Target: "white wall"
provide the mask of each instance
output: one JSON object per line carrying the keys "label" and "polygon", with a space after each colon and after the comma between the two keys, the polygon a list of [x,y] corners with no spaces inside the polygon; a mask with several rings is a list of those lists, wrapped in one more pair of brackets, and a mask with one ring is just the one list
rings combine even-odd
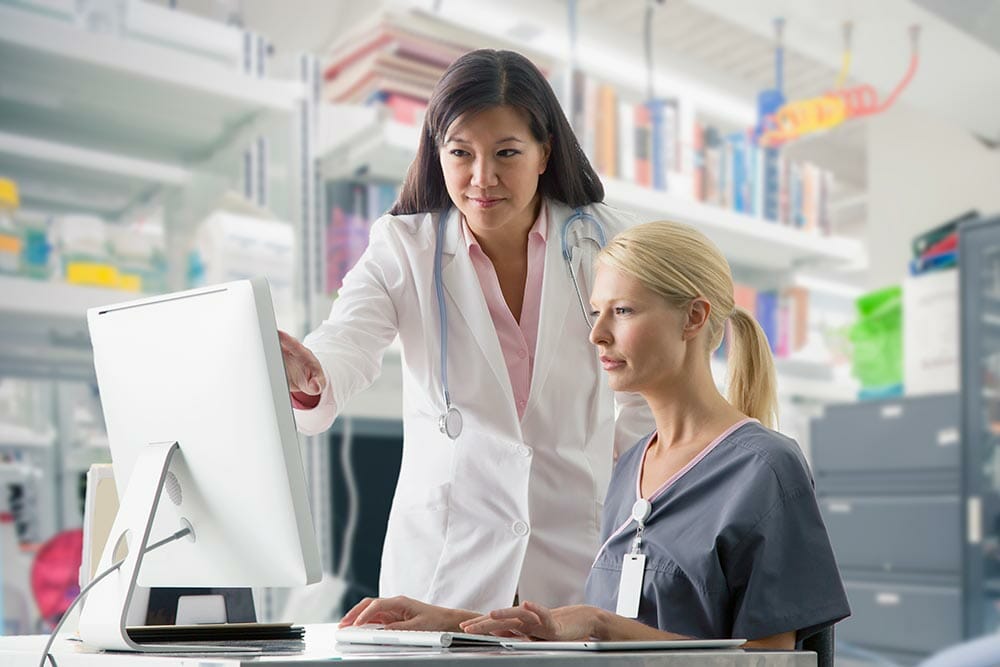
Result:
{"label": "white wall", "polygon": [[872,117],[868,122],[868,205],[867,238],[869,257],[869,287],[873,289],[901,282],[908,273],[911,239],[922,232],[975,207],[983,214],[1000,213],[1000,151],[989,149],[966,131],[932,116],[898,105],[884,114]]}

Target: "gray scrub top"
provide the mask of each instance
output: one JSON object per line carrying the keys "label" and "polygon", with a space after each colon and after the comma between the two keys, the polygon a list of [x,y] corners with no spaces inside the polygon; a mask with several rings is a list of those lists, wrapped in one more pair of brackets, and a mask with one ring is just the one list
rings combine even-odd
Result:
{"label": "gray scrub top", "polygon": [[[652,500],[652,510],[644,529],[642,551],[646,557],[638,620],[652,627],[698,638],[739,638],[756,639],[796,630],[798,641],[850,615],[850,609],[814,493],[813,480],[797,443],[753,420],[742,423],[720,440],[710,451]],[[615,612],[623,555],[630,550],[637,524],[629,518],[638,494],[638,476],[650,435],[622,455],[614,470],[604,507],[601,548],[586,583],[587,603]],[[627,521],[629,527],[613,535]]]}

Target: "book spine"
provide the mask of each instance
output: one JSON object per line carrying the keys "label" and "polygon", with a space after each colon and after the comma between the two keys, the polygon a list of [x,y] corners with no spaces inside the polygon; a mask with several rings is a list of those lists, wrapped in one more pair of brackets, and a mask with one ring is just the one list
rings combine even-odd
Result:
{"label": "book spine", "polygon": [[652,187],[652,166],[650,157],[652,146],[652,131],[650,113],[648,106],[640,103],[634,106],[635,144],[635,161],[636,183],[646,187]]}
{"label": "book spine", "polygon": [[636,141],[635,110],[632,104],[621,99],[618,104],[618,162],[620,178],[629,182],[636,182]]}
{"label": "book spine", "polygon": [[616,119],[617,111],[617,96],[614,88],[607,84],[602,84],[598,90],[597,139],[598,157],[598,170],[606,176],[612,178],[617,177],[617,145],[616,141],[617,129]]}

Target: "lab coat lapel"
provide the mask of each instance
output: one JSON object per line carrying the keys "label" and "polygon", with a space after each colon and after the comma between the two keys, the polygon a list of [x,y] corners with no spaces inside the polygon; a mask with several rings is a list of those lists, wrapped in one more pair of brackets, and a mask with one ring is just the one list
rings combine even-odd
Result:
{"label": "lab coat lapel", "polygon": [[[442,281],[450,300],[446,305],[449,317],[463,320],[469,328],[469,334],[478,344],[505,394],[513,407],[513,390],[496,331],[483,294],[478,277],[462,236],[460,213],[457,208],[452,208],[446,228],[443,262],[447,262],[442,271]],[[448,363],[457,363],[453,356]],[[448,263],[448,255],[452,256]]]}
{"label": "lab coat lapel", "polygon": [[[573,212],[565,205],[549,200],[549,215],[540,312],[535,355],[528,405],[525,411],[525,415],[534,408],[541,388],[552,365],[560,355],[561,341],[565,334],[566,319],[573,316],[582,317],[582,313],[576,313],[579,307],[566,263],[562,257],[561,240],[561,225]],[[580,257],[573,257],[574,271],[579,271]]]}

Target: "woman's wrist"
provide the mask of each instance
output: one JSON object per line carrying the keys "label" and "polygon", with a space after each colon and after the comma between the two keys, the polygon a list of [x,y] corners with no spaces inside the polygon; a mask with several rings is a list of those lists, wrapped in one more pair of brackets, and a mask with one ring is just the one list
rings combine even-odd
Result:
{"label": "woman's wrist", "polygon": [[594,607],[594,615],[593,626],[591,629],[591,635],[598,640],[613,640],[615,633],[614,625],[618,615],[613,614],[602,608]]}
{"label": "woman's wrist", "polygon": [[459,632],[463,632],[460,624],[465,621],[482,616],[481,613],[458,609],[449,609],[448,631]]}

